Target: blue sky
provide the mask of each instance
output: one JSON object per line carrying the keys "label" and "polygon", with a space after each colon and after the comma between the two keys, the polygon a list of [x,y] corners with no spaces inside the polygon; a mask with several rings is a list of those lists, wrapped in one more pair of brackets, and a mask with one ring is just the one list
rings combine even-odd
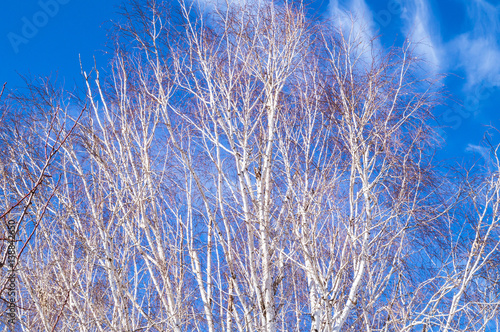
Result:
{"label": "blue sky", "polygon": [[[309,10],[320,19],[331,18],[342,21],[342,10],[357,11],[361,23],[373,33],[382,35],[379,46],[385,48],[394,44],[399,45],[406,36],[421,43],[418,50],[426,61],[430,72],[449,74],[443,82],[446,88],[458,102],[449,101],[447,106],[437,108],[435,114],[445,128],[443,132],[446,145],[440,154],[444,157],[480,157],[485,152],[478,148],[480,144],[487,125],[500,126],[500,0],[313,0]],[[84,69],[88,70],[92,67],[94,55],[99,66],[105,67],[106,61],[105,46],[107,30],[110,26],[109,20],[118,20],[117,10],[122,0],[42,0],[38,1],[4,1],[0,17],[0,83],[7,82],[7,88],[14,89],[22,86],[22,81],[18,74],[38,76],[57,75],[60,82],[65,82],[66,88],[72,88],[74,80],[81,80],[79,55],[83,62]],[[493,142],[500,142],[498,134]]]}
{"label": "blue sky", "polygon": [[35,76],[45,76],[58,74],[58,79],[66,82],[65,86],[71,87],[73,79],[80,79],[80,72],[79,55],[81,55],[84,67],[88,70],[93,64],[93,56],[104,65],[105,59],[104,54],[107,30],[111,26],[107,21],[116,19],[117,6],[121,4],[121,0],[46,0],[36,1],[3,1],[0,15],[0,82],[7,82],[9,88],[13,89],[22,85],[22,81],[17,73]]}

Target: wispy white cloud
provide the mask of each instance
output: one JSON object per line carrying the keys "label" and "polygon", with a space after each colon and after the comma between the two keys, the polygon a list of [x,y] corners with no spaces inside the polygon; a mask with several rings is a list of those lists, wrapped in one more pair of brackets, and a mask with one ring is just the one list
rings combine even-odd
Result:
{"label": "wispy white cloud", "polygon": [[488,169],[489,171],[493,165],[492,157],[491,156],[490,151],[487,147],[475,145],[473,144],[469,144],[465,150],[466,152],[477,153],[484,159],[485,165]]}
{"label": "wispy white cloud", "polygon": [[500,5],[494,5],[484,0],[466,0],[468,17],[472,28],[471,30],[458,36],[449,43],[448,48],[448,53],[457,55],[454,65],[464,69],[467,81],[465,87],[466,89],[470,89],[479,84],[484,84],[488,86],[500,86]]}
{"label": "wispy white cloud", "polygon": [[199,7],[202,11],[206,12],[210,12],[214,10],[224,10],[230,7],[247,6],[245,5],[256,6],[260,6],[266,4],[270,2],[270,0],[193,0]]}
{"label": "wispy white cloud", "polygon": [[403,23],[402,31],[411,42],[415,43],[415,49],[418,55],[424,59],[434,71],[440,71],[442,64],[442,57],[443,53],[439,29],[433,14],[432,9],[427,0],[412,0],[405,3],[405,11],[402,12],[401,16]]}
{"label": "wispy white cloud", "polygon": [[[364,46],[372,47],[376,49],[381,49],[381,43],[377,40],[373,40],[376,34],[376,26],[373,17],[372,11],[364,0],[346,0],[341,3],[337,0],[331,0],[328,7],[328,13],[331,20],[337,27],[341,28],[343,32],[353,40],[361,40]],[[364,50],[368,51],[369,49]]]}
{"label": "wispy white cloud", "polygon": [[364,0],[351,0],[350,7],[350,11],[358,13],[359,17],[357,18],[361,21],[360,28],[364,28],[366,32],[368,38],[373,38],[375,35],[375,23],[373,18],[373,14],[369,7]]}

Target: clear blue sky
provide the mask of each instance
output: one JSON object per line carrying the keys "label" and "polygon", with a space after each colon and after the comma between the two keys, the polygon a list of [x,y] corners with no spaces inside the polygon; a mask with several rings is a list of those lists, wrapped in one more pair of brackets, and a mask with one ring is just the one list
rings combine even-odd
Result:
{"label": "clear blue sky", "polygon": [[[361,13],[361,22],[373,32],[382,34],[380,47],[386,47],[408,36],[423,43],[418,49],[429,64],[429,71],[451,74],[444,82],[445,86],[457,100],[465,104],[454,104],[436,109],[436,115],[445,126],[446,148],[441,152],[443,156],[471,157],[480,156],[482,151],[478,148],[485,130],[484,125],[492,124],[500,128],[500,0],[312,0],[311,10],[319,18],[339,17],[342,10],[352,10]],[[118,19],[117,7],[124,2],[120,0],[50,0],[3,1],[0,16],[0,83],[7,82],[10,89],[21,86],[22,82],[17,73],[44,76],[57,73],[60,81],[64,80],[68,89],[80,78],[79,54],[87,70],[92,67],[94,55],[99,66],[105,66],[106,58],[104,54],[108,21]]]}
{"label": "clear blue sky", "polygon": [[0,82],[7,82],[11,89],[20,86],[22,82],[17,73],[38,76],[45,76],[57,73],[60,80],[65,80],[69,87],[74,79],[79,79],[80,72],[79,55],[81,53],[83,65],[88,69],[93,65],[93,55],[99,62],[105,62],[104,54],[107,30],[110,26],[109,21],[118,17],[116,7],[121,4],[121,0],[27,0],[23,1],[3,1],[0,13]]}

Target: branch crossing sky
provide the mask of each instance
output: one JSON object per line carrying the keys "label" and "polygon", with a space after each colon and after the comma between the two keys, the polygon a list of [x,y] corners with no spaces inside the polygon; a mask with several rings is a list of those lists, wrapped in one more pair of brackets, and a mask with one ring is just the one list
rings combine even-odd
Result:
{"label": "branch crossing sky", "polygon": [[[406,36],[419,43],[418,51],[427,62],[430,72],[448,74],[443,83],[451,95],[446,106],[437,107],[435,114],[441,124],[445,127],[441,133],[446,143],[441,153],[443,157],[472,157],[488,159],[488,151],[480,146],[487,124],[500,129],[500,0],[312,0],[310,7],[311,15],[320,19],[330,18],[337,22],[346,21],[345,10],[357,13],[359,24],[365,26],[372,34],[381,35],[379,47],[386,48],[392,45],[400,46]],[[53,75],[68,88],[72,87],[75,81],[81,80],[80,57],[84,70],[90,71],[94,63],[94,57],[99,67],[105,67],[108,58],[105,53],[107,29],[111,27],[110,20],[119,20],[118,7],[123,4],[123,0],[32,0],[28,1],[4,1],[0,17],[0,83],[6,82],[10,90],[22,87],[23,82],[19,74],[35,77]],[[496,134],[492,139],[493,144],[500,143],[500,135]]]}

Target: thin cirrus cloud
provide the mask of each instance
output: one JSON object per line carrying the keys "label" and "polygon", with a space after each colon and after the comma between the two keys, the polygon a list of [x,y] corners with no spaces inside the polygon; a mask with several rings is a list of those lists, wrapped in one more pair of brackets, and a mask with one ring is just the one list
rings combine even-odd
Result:
{"label": "thin cirrus cloud", "polygon": [[483,159],[485,165],[489,172],[490,171],[491,171],[495,165],[494,164],[490,153],[490,149],[486,147],[472,144],[468,144],[468,145],[465,150],[466,152],[479,154]]}
{"label": "thin cirrus cloud", "polygon": [[[352,0],[345,4],[340,5],[338,0],[330,0],[328,11],[334,23],[339,23],[342,28],[350,28],[354,23],[355,33],[363,33],[369,36],[373,35],[373,28],[374,26],[372,13],[368,6],[364,0]],[[353,24],[351,18],[351,13],[355,15]]]}
{"label": "thin cirrus cloud", "polygon": [[330,0],[328,7],[328,14],[333,23],[339,26],[347,36],[353,39],[360,39],[364,41],[364,45],[369,45],[376,49],[380,49],[381,47],[379,40],[374,40],[373,45],[371,42],[376,34],[375,31],[375,25],[372,12],[364,0],[355,0],[345,1],[340,5],[338,0]]}
{"label": "thin cirrus cloud", "polygon": [[[436,73],[441,72],[454,72],[458,69],[463,71],[466,78],[465,90],[473,88],[479,84],[484,83],[488,86],[500,86],[500,37],[500,5],[494,5],[486,0],[457,0],[457,6],[467,6],[467,20],[471,27],[469,31],[455,36],[451,41],[443,42],[440,30],[440,18],[434,14],[431,0],[387,0],[401,5],[403,9],[400,15],[402,26],[401,30],[402,34],[414,43],[416,55],[424,60],[428,64],[427,68]],[[365,0],[329,0],[327,14],[334,24],[340,25],[343,31],[353,37],[362,39],[366,42],[379,33],[377,26],[374,21],[374,13]],[[226,6],[226,0],[192,0],[209,8]],[[271,0],[227,0],[233,4],[258,3],[265,3]],[[379,40],[375,40],[373,47],[378,50],[382,50]]]}
{"label": "thin cirrus cloud", "polygon": [[415,50],[418,56],[423,58],[429,66],[431,70],[440,71],[442,67],[443,48],[442,48],[439,30],[439,26],[437,25],[429,2],[425,0],[414,0],[405,2],[405,9],[401,15],[403,25],[402,30],[406,37],[415,44]]}
{"label": "thin cirrus cloud", "polygon": [[209,12],[215,9],[224,9],[230,6],[258,5],[259,6],[269,2],[269,0],[192,0],[205,12]]}
{"label": "thin cirrus cloud", "polygon": [[[417,56],[425,60],[430,70],[437,72],[442,71],[442,61],[445,51],[442,44],[438,25],[433,13],[432,8],[427,0],[411,0],[407,1],[397,0],[389,0],[388,4],[401,6],[400,15],[402,26],[402,32],[408,40],[413,42]],[[328,13],[335,23],[340,23],[345,32],[346,29],[353,34],[366,40],[370,40],[374,36],[381,32],[377,30],[377,26],[374,21],[374,12],[371,11],[365,0],[349,0],[341,1],[341,5],[338,0],[330,0]],[[381,51],[382,47],[378,40],[373,46]],[[355,15],[355,20],[354,24],[351,23],[351,15]]]}
{"label": "thin cirrus cloud", "polygon": [[467,14],[468,22],[471,27],[467,32],[459,35],[450,42],[447,48],[449,54],[457,54],[455,66],[464,70],[466,78],[465,88],[470,89],[480,84],[485,84],[488,86],[500,86],[500,41],[498,36],[500,35],[500,5],[494,5],[484,0],[465,0],[467,5]]}

